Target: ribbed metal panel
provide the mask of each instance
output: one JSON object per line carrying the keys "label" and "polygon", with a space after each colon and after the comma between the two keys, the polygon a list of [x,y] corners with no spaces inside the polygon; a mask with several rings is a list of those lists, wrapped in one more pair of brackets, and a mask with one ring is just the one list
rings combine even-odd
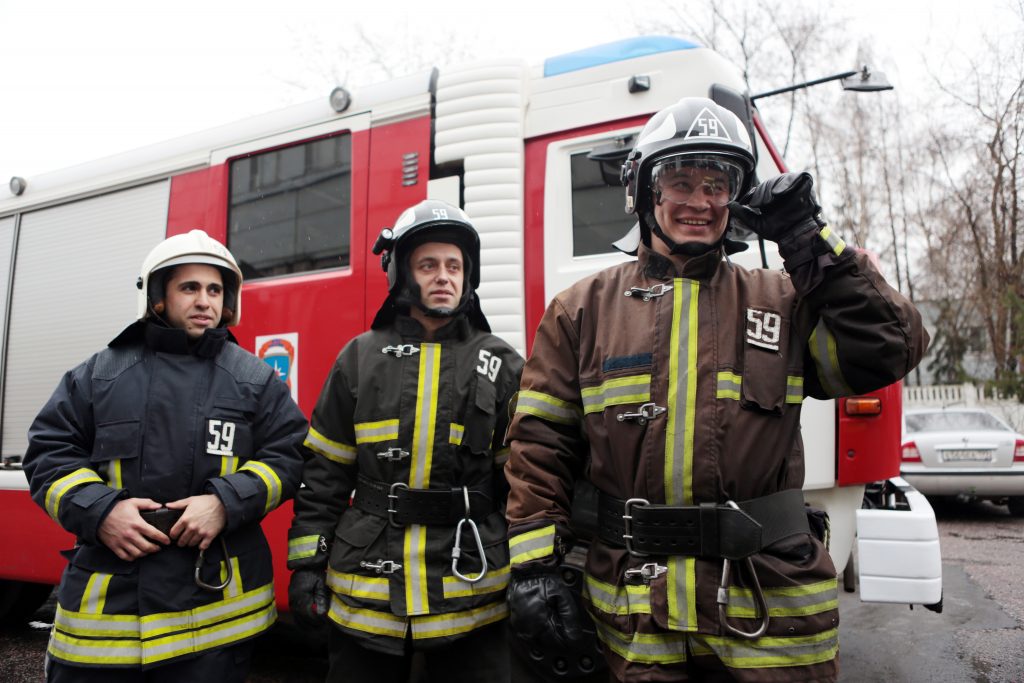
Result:
{"label": "ribbed metal panel", "polygon": [[482,265],[480,294],[484,311],[495,333],[507,341],[521,353],[525,353],[525,325],[523,267],[523,123],[527,69],[521,63],[505,61],[475,65],[455,71],[441,73],[438,79],[435,133],[435,161],[439,164],[462,161],[464,170],[464,208],[480,232]]}
{"label": "ribbed metal panel", "polygon": [[25,451],[27,429],[56,386],[62,374],[102,348],[133,319],[136,309],[136,281],[143,258],[165,235],[170,181],[164,181],[25,214],[22,218],[17,251],[4,402],[2,445],[3,455],[20,455]]}

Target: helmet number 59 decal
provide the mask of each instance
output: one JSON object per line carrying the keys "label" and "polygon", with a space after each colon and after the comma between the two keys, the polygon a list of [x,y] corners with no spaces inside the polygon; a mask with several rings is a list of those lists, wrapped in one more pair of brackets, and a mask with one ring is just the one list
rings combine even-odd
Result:
{"label": "helmet number 59 decal", "polygon": [[432,209],[432,212],[435,219],[441,219],[448,220],[448,214],[446,209]]}
{"label": "helmet number 59 decal", "polygon": [[208,419],[208,433],[210,437],[206,444],[206,453],[213,455],[230,457],[234,457],[233,446],[236,426],[234,422],[216,419]]}
{"label": "helmet number 59 decal", "polygon": [[479,364],[476,368],[477,372],[494,382],[500,369],[502,362],[501,358],[493,355],[487,350],[481,349],[479,352]]}
{"label": "helmet number 59 decal", "polygon": [[781,332],[781,316],[777,313],[748,308],[747,315],[746,339],[749,344],[771,350],[778,351]]}

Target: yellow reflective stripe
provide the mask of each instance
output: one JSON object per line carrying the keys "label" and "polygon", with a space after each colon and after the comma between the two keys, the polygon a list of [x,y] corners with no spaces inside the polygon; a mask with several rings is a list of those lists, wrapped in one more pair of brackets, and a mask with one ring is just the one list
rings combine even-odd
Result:
{"label": "yellow reflective stripe", "polygon": [[552,524],[509,537],[511,564],[513,566],[532,560],[547,557],[554,554],[554,541],[557,528]]}
{"label": "yellow reflective stripe", "polygon": [[494,455],[494,465],[498,467],[503,467],[508,460],[510,455],[510,448],[505,447],[498,451]]}
{"label": "yellow reflective stripe", "polygon": [[449,444],[461,445],[464,434],[464,426],[460,424],[452,423],[451,422],[449,436]]}
{"label": "yellow reflective stripe", "polygon": [[826,225],[819,232],[820,237],[827,243],[831,251],[836,255],[841,255],[845,248],[845,242],[837,235],[832,231],[831,227]]}
{"label": "yellow reflective stripe", "polygon": [[409,622],[404,618],[395,616],[389,611],[381,611],[362,608],[350,607],[340,600],[337,596],[332,594],[328,615],[330,619],[340,626],[362,632],[404,639]]}
{"label": "yellow reflective stripe", "polygon": [[803,392],[804,380],[802,376],[787,376],[787,390],[785,402],[789,404],[798,404],[802,403],[803,397]]}
{"label": "yellow reflective stripe", "polygon": [[104,483],[101,477],[93,470],[86,468],[80,468],[54,482],[49,488],[44,500],[44,507],[53,520],[60,522],[58,517],[60,503],[64,495],[76,487],[91,483]]}
{"label": "yellow reflective stripe", "polygon": [[719,371],[717,377],[716,398],[723,398],[737,400],[741,399],[742,376],[738,374],[728,371]]}
{"label": "yellow reflective stripe", "polygon": [[[415,416],[411,449],[409,488],[420,489],[429,488],[437,423],[438,396],[442,358],[442,347],[435,343],[423,343],[420,349]],[[406,581],[405,588],[406,613],[411,616],[430,613],[426,559],[427,526],[414,524],[406,527],[403,542],[403,562]]]}
{"label": "yellow reflective stripe", "polygon": [[64,609],[58,603],[54,622],[56,630],[68,635],[96,638],[103,637],[138,638],[140,631],[140,618],[134,615],[106,615],[97,613],[75,612]]}
{"label": "yellow reflective stripe", "polygon": [[226,599],[185,611],[152,614],[141,617],[142,639],[148,639],[188,629],[194,629],[227,620],[233,620],[258,608],[262,609],[267,604],[273,602],[273,584],[269,583],[233,598]]}
{"label": "yellow reflective stripe", "polygon": [[[668,421],[666,427],[665,470],[665,502],[670,505],[693,505],[693,469],[697,379],[698,314],[700,286],[698,281],[674,280],[668,387]],[[695,591],[696,577],[695,558],[676,556],[668,558],[667,567],[668,628],[674,631],[694,631],[697,627],[696,598]]]}
{"label": "yellow reflective stripe", "polygon": [[726,666],[739,669],[793,666],[804,666],[829,661],[835,658],[838,652],[838,629],[830,629],[823,632],[808,636],[776,637],[764,637],[748,641],[739,639],[692,634],[693,642],[703,641]]}
{"label": "yellow reflective stripe", "polygon": [[280,503],[282,492],[282,485],[280,479],[274,469],[262,462],[258,461],[247,461],[240,469],[240,471],[248,471],[258,476],[262,481],[267,489],[267,498],[265,506],[265,512],[272,510]]}
{"label": "yellow reflective stripe", "polygon": [[412,630],[413,638],[417,640],[463,634],[488,624],[499,621],[508,616],[508,604],[503,600],[492,604],[470,610],[427,616],[413,617],[412,622]]}
{"label": "yellow reflective stripe", "polygon": [[240,458],[232,456],[222,456],[221,459],[220,472],[220,476],[227,476],[235,473],[238,469],[238,463]]}
{"label": "yellow reflective stripe", "polygon": [[51,634],[47,650],[48,654],[56,660],[79,664],[114,665],[139,665],[142,661],[142,650],[140,641],[136,639],[100,639],[92,638],[82,639],[55,629]]}
{"label": "yellow reflective stripe", "polygon": [[454,576],[443,576],[443,595],[446,599],[451,598],[468,597],[501,591],[507,587],[509,581],[510,569],[506,564],[503,568],[489,570],[482,579],[475,583],[471,583]]}
{"label": "yellow reflective stripe", "polygon": [[260,610],[239,618],[183,633],[143,641],[143,664],[152,664],[188,654],[201,652],[245,639],[269,629],[276,620],[277,613],[273,599]]}
{"label": "yellow reflective stripe", "polygon": [[650,400],[650,388],[651,374],[646,374],[614,378],[606,381],[595,387],[589,387],[581,390],[581,395],[584,414],[598,413],[611,406],[635,403],[643,403]]}
{"label": "yellow reflective stripe", "polygon": [[93,614],[101,614],[104,608],[106,596],[110,581],[113,575],[101,573],[93,573],[88,580],[82,596],[80,609],[82,613]]}
{"label": "yellow reflective stripe", "polygon": [[517,413],[529,414],[552,422],[569,425],[578,424],[582,418],[582,410],[578,405],[538,391],[528,390],[520,390],[518,394],[515,411]]}
{"label": "yellow reflective stripe", "polygon": [[819,319],[818,323],[811,335],[809,342],[809,347],[816,366],[821,383],[830,396],[836,397],[853,394],[842,374],[839,363],[836,342],[834,337],[823,319]]}
{"label": "yellow reflective stripe", "polygon": [[399,419],[388,419],[379,421],[358,423],[354,424],[354,429],[357,445],[397,439],[399,430]]}
{"label": "yellow reflective stripe", "polygon": [[[838,588],[836,579],[827,579],[823,581],[810,584],[786,587],[763,589],[770,617],[805,616],[838,609]],[[729,590],[729,602],[727,609],[727,616],[741,618],[756,618],[760,614],[756,606],[752,590],[732,586]]]}
{"label": "yellow reflective stripe", "polygon": [[356,447],[344,443],[330,440],[311,426],[304,441],[305,446],[333,462],[344,465],[348,465],[354,463],[356,459]]}
{"label": "yellow reflective stripe", "polygon": [[112,488],[118,489],[123,488],[122,463],[120,459],[110,460],[108,464],[108,485]]}
{"label": "yellow reflective stripe", "polygon": [[290,539],[288,543],[288,560],[292,561],[315,556],[318,550],[320,535],[309,535]]}
{"label": "yellow reflective stripe", "polygon": [[599,621],[595,621],[597,636],[606,647],[621,658],[627,661],[646,664],[656,664],[679,663],[686,661],[687,634],[669,632],[654,634],[636,632],[625,634]]}
{"label": "yellow reflective stripe", "polygon": [[328,568],[326,579],[327,586],[335,593],[352,597],[382,601],[386,602],[390,600],[390,580],[385,577],[373,577],[341,572]]}
{"label": "yellow reflective stripe", "polygon": [[[231,562],[232,574],[231,580],[223,590],[223,597],[226,599],[240,596],[242,592],[241,572],[238,557],[231,557],[229,561]],[[227,566],[225,562],[220,562],[220,583],[223,583],[227,578]]]}
{"label": "yellow reflective stripe", "polygon": [[651,614],[650,595],[650,585],[630,585],[616,586],[599,580],[588,574],[585,578],[583,596],[598,610],[605,613],[614,615]]}

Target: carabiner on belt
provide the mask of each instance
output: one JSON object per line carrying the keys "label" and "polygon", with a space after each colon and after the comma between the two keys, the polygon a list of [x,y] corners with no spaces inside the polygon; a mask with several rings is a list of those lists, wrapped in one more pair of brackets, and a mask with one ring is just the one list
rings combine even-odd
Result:
{"label": "carabiner on belt", "polygon": [[200,548],[194,568],[194,581],[201,588],[212,591],[220,591],[226,588],[231,582],[233,578],[233,571],[231,559],[228,554],[228,550],[223,535],[219,537],[226,567],[226,579],[219,585],[215,585],[207,584],[201,577],[201,572],[204,562],[204,550]]}
{"label": "carabiner on belt", "polygon": [[[465,511],[465,516],[458,523],[451,555],[452,559],[452,572],[458,578],[469,583],[475,583],[483,579],[487,571],[487,561],[482,542],[477,526],[471,516],[468,487],[463,486],[463,492]],[[461,556],[461,538],[463,525],[468,522],[470,526],[482,564],[479,574],[473,577],[463,575],[458,568],[458,563]]]}
{"label": "carabiner on belt", "polygon": [[[747,632],[740,630],[728,623],[726,613],[729,600],[728,588],[731,581],[731,573],[732,567],[730,559],[723,559],[723,569],[721,581],[717,594],[718,611],[720,624],[725,631],[736,637],[747,639],[755,639],[764,635],[767,631],[769,624],[769,616],[767,603],[764,594],[757,577],[751,557],[747,556],[744,561],[749,573],[757,608],[760,612],[761,622],[758,628],[752,632]],[[739,509],[735,501],[726,501],[726,505],[735,509]]]}

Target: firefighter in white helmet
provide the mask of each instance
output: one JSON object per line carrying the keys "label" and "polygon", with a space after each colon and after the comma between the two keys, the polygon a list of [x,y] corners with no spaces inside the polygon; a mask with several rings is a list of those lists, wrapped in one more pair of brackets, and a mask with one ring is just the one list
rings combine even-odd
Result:
{"label": "firefighter in white helmet", "polygon": [[[845,245],[821,220],[808,174],[782,174],[752,188],[755,160],[747,127],[734,113],[705,98],[686,98],[651,117],[623,166],[628,211],[640,220],[632,245],[639,258],[588,277],[553,298],[539,326],[509,432],[512,453],[508,464],[511,579],[508,591],[512,631],[567,672],[586,668],[573,663],[593,655],[582,625],[592,618],[613,678],[623,681],[832,681],[837,676],[838,622],[836,573],[826,549],[822,516],[804,511],[800,408],[805,396],[822,399],[875,390],[903,377],[919,361],[928,339],[914,306],[889,286],[864,254]],[[582,615],[558,568],[573,540],[572,501],[579,478],[596,489],[596,526],[586,562],[584,599],[589,617]],[[731,219],[778,245],[787,271],[745,270],[727,258],[737,247],[726,237]]]}
{"label": "firefighter in white helmet", "polygon": [[276,618],[270,550],[259,525],[261,518],[295,493],[300,477],[305,419],[272,368],[238,346],[227,328],[240,320],[242,275],[230,251],[201,230],[166,238],[146,256],[138,281],[138,319],[99,352],[67,373],[30,428],[25,464],[33,499],[77,540],[58,590],[58,606],[47,654],[48,681],[196,681],[243,682],[247,676],[253,637],[269,628]]}
{"label": "firefighter in white helmet", "polygon": [[459,208],[438,200],[425,200],[402,212],[392,228],[384,229],[374,248],[388,277],[389,294],[368,331],[347,343],[327,377],[312,417],[306,445],[316,453],[306,464],[289,537],[290,605],[297,619],[329,625],[329,681],[341,683],[406,683],[413,651],[422,651],[430,679],[450,683],[509,682],[509,664],[505,630],[508,559],[503,509],[507,487],[502,473],[507,451],[503,444],[510,400],[517,388],[523,360],[509,345],[491,333],[475,293],[480,281],[480,241],[474,226]]}

